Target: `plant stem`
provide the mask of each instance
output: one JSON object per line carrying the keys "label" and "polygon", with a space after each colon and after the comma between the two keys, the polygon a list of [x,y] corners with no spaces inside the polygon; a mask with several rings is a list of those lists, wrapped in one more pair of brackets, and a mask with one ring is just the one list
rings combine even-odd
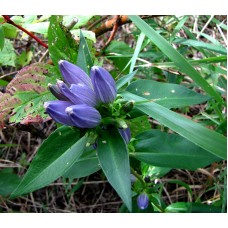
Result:
{"label": "plant stem", "polygon": [[143,187],[145,187],[145,183],[141,176],[131,167],[132,168],[130,168],[132,173],[136,178],[137,176],[137,179],[141,182]]}
{"label": "plant stem", "polygon": [[10,18],[9,16],[5,15],[3,15],[4,18],[6,22],[16,27],[21,30],[27,34],[32,38],[36,40],[37,42],[43,46],[43,47],[48,48],[48,45],[43,42],[37,37],[33,34],[25,29],[19,25],[15,24]]}
{"label": "plant stem", "polygon": [[212,106],[219,117],[220,121],[220,123],[224,121],[224,118],[222,112],[219,110],[218,105],[219,104],[214,103],[216,102],[212,100]]}

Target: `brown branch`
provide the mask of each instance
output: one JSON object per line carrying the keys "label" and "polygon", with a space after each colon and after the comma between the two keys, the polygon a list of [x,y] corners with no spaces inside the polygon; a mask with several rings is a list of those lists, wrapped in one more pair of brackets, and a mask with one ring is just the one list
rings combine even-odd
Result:
{"label": "brown branch", "polygon": [[106,15],[100,18],[100,19],[95,21],[90,25],[88,26],[87,30],[90,30],[98,24],[103,21],[109,17],[109,15]]}
{"label": "brown branch", "polygon": [[16,24],[11,20],[9,16],[5,15],[3,15],[4,18],[6,22],[16,27],[21,30],[27,34],[32,38],[36,40],[37,42],[43,46],[43,47],[48,48],[48,45],[43,42],[37,37],[32,33],[28,31],[21,26]]}
{"label": "brown branch", "polygon": [[113,28],[109,38],[102,48],[102,50],[106,50],[105,49],[114,38],[115,35],[117,31],[120,19],[120,16],[118,15],[116,16],[114,16],[115,22],[113,26]]}
{"label": "brown branch", "polygon": [[[107,32],[107,31],[111,31],[115,25],[116,20],[114,16],[113,18],[107,21],[102,24],[97,28],[96,28],[92,31],[95,33],[96,37],[98,37],[103,34]],[[121,15],[119,19],[118,26],[122,26],[124,24],[130,23],[131,21],[127,15]],[[140,17],[143,19],[145,19],[157,17],[162,16],[160,15],[145,15]]]}

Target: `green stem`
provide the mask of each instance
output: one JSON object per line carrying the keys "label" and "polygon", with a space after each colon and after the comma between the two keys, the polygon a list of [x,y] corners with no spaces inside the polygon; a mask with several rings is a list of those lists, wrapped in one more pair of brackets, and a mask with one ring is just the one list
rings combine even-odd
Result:
{"label": "green stem", "polygon": [[146,186],[144,181],[141,176],[142,175],[139,175],[132,167],[130,168],[132,173],[136,178],[137,176],[137,178],[142,184],[143,188]]}
{"label": "green stem", "polygon": [[220,110],[219,109],[217,104],[214,103],[216,102],[212,100],[212,106],[219,117],[221,122],[225,121],[224,120],[224,118]]}

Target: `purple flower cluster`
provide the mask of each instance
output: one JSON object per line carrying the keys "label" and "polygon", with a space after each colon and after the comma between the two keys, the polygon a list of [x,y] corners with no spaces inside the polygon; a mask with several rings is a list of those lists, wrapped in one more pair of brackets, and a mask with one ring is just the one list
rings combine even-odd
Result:
{"label": "purple flower cluster", "polygon": [[101,121],[101,116],[99,112],[96,108],[101,102],[105,104],[113,102],[115,100],[117,93],[115,82],[109,72],[102,68],[98,66],[94,66],[91,68],[90,77],[80,68],[73,64],[67,61],[61,60],[59,63],[60,70],[62,75],[65,82],[58,80],[56,85],[49,85],[49,88],[55,97],[60,100],[49,101],[44,103],[45,110],[55,121],[65,125],[74,126],[81,128],[93,128],[97,126]]}

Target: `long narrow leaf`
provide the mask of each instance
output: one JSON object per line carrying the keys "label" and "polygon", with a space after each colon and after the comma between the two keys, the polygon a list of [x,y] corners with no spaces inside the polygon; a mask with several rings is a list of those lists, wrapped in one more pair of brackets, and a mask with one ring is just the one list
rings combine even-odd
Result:
{"label": "long narrow leaf", "polygon": [[227,53],[227,51],[223,46],[219,45],[212,44],[203,42],[202,41],[187,39],[179,38],[177,38],[172,42],[185,45],[192,47],[190,46],[197,48],[201,48],[216,52],[221,54],[226,55]]}
{"label": "long narrow leaf", "polygon": [[76,65],[83,69],[89,76],[90,72],[90,68],[92,67],[93,63],[89,49],[86,41],[84,37],[82,32],[80,30],[80,41],[78,53]]}
{"label": "long narrow leaf", "polygon": [[[177,25],[174,29],[172,33],[170,38],[170,42],[174,42],[172,41],[174,40],[177,33],[181,30],[184,25],[186,21],[189,17],[190,16],[186,16],[184,17],[179,21]],[[178,21],[177,17],[176,20]]]}
{"label": "long narrow leaf", "polygon": [[103,130],[102,135],[98,140],[98,157],[101,167],[107,178],[110,183],[122,199],[126,206],[131,211],[132,206],[131,193],[130,172],[129,157],[127,147],[123,139],[116,128],[111,129]]}
{"label": "long narrow leaf", "polygon": [[[207,58],[196,60],[192,60],[188,61],[190,65],[196,66],[202,64],[202,63],[207,64],[213,63],[226,62],[227,60],[227,56],[223,55],[224,56],[219,56]],[[176,63],[170,62],[165,62],[161,63],[154,63],[153,62],[152,67],[167,68],[176,68],[178,67],[174,64]]]}
{"label": "long narrow leaf", "polygon": [[140,51],[143,41],[145,37],[145,35],[146,34],[142,33],[138,36],[140,37],[138,38],[135,50],[131,60],[130,70],[129,73],[132,73],[135,66],[136,61]]}
{"label": "long narrow leaf", "polygon": [[223,159],[226,159],[226,137],[220,134],[202,126],[188,119],[183,116],[172,111],[158,104],[153,102],[149,102],[149,100],[143,98],[128,92],[123,92],[122,94],[125,99],[133,100],[137,101],[136,106],[139,110],[152,117],[158,121],[189,140],[199,146],[217,156]]}

